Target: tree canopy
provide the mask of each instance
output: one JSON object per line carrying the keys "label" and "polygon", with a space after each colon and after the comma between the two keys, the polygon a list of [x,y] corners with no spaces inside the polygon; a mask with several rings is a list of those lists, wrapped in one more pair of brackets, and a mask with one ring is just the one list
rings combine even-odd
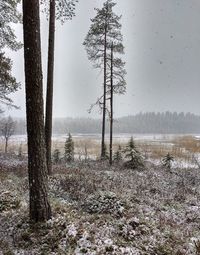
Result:
{"label": "tree canopy", "polygon": [[[55,5],[56,15],[56,19],[61,21],[62,24],[68,20],[70,20],[75,16],[75,12],[76,4],[78,1],[79,0],[56,0],[55,3],[56,7]],[[49,18],[50,2],[49,0],[41,0],[41,2],[43,5],[43,12],[45,12],[46,13],[48,18]]]}
{"label": "tree canopy", "polygon": [[14,23],[19,23],[21,20],[21,16],[17,9],[18,4],[21,0],[0,0],[0,103],[13,106],[13,101],[9,97],[10,94],[16,91],[17,91],[21,84],[17,82],[15,78],[12,74],[12,63],[11,59],[5,56],[4,48],[8,48],[15,51],[21,48],[22,44],[18,41],[11,24]]}
{"label": "tree canopy", "polygon": [[0,103],[2,103],[8,105],[12,105],[13,107],[13,100],[8,96],[12,93],[18,90],[20,86],[20,83],[17,82],[15,76],[14,78],[11,72],[12,70],[12,62],[9,58],[5,57],[5,53],[1,53],[0,51]]}
{"label": "tree canopy", "polygon": [[11,49],[12,50],[16,50],[21,49],[22,45],[19,41],[18,43],[14,30],[11,25],[12,23],[16,24],[20,22],[21,20],[21,15],[17,9],[17,7],[20,2],[20,0],[0,0],[0,50],[1,52],[3,48],[7,47]]}

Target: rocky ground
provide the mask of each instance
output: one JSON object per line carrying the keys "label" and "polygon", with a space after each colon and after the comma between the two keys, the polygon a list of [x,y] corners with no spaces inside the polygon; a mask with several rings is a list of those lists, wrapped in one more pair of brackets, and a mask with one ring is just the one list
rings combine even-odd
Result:
{"label": "rocky ground", "polygon": [[144,169],[136,170],[123,169],[119,164],[111,168],[105,163],[92,162],[86,163],[79,163],[67,166],[54,166],[54,175],[49,178],[49,193],[54,217],[45,224],[33,225],[29,223],[28,214],[28,184],[26,163],[18,162],[8,164],[2,161],[0,169],[0,248],[0,254],[40,254],[79,255],[83,254],[92,255],[110,254],[159,255],[191,255],[200,254],[200,176],[199,169],[174,169],[170,172],[160,167],[148,163]]}

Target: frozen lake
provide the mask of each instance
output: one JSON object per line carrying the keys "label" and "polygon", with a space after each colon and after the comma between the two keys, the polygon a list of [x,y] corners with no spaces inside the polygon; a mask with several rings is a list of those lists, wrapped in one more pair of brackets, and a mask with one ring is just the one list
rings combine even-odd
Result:
{"label": "frozen lake", "polygon": [[[167,143],[172,140],[176,138],[187,136],[191,136],[197,138],[195,139],[200,139],[200,135],[198,134],[148,134],[134,134],[128,133],[130,134],[124,133],[120,133],[122,134],[114,134],[113,137],[115,142],[126,142],[129,140],[132,135],[135,141],[148,142],[155,143],[153,142],[160,143]],[[82,140],[87,139],[97,141],[97,142],[101,140],[101,134],[72,134],[73,138],[76,140]],[[26,143],[27,141],[27,136],[25,135],[15,135],[10,138],[10,142],[21,143]],[[52,140],[55,141],[60,142],[64,142],[66,139],[67,135],[54,134]],[[106,140],[109,140],[109,136],[110,135],[106,134]]]}

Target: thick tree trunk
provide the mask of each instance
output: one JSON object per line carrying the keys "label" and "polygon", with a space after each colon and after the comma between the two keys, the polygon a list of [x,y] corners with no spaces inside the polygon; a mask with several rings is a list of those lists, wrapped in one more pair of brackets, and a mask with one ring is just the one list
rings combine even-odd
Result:
{"label": "thick tree trunk", "polygon": [[110,165],[112,165],[113,151],[113,45],[112,43],[111,50],[111,73],[110,90],[110,155],[109,159]]}
{"label": "thick tree trunk", "polygon": [[48,56],[48,62],[47,81],[47,85],[46,102],[46,106],[45,127],[45,133],[46,153],[47,165],[48,175],[52,174],[52,163],[51,156],[52,136],[52,121],[53,101],[53,89],[54,69],[54,57],[55,37],[55,0],[50,0],[50,7],[49,28],[49,35]]}
{"label": "thick tree trunk", "polygon": [[39,6],[39,0],[23,0],[23,17],[24,39],[25,74],[26,92],[26,101],[27,123],[28,145],[28,170],[29,174],[30,204],[30,219],[35,222],[44,221],[48,220],[52,216],[47,194],[47,179],[46,156],[44,133],[44,119],[43,100],[42,77],[41,52],[40,27]]}
{"label": "thick tree trunk", "polygon": [[105,130],[106,114],[106,92],[107,83],[106,85],[107,71],[107,28],[105,25],[104,45],[104,84],[103,101],[103,109],[102,126],[102,134],[101,151],[101,158],[104,159],[105,159],[106,154],[105,147]]}

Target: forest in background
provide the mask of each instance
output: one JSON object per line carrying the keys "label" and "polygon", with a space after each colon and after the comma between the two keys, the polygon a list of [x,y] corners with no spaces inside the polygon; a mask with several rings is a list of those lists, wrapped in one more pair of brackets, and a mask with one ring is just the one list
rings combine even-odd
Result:
{"label": "forest in background", "polygon": [[[162,134],[175,134],[179,133],[184,134],[198,134],[200,129],[200,116],[190,113],[184,113],[170,112],[160,113],[151,112],[147,113],[141,113],[131,116],[122,117],[115,120],[114,133],[136,133],[143,134],[141,133]],[[74,133],[81,133],[85,134],[96,133],[101,133],[101,119],[83,118],[56,118],[53,122],[53,134],[65,134],[69,132]],[[26,134],[26,123],[25,119],[15,119],[16,123],[15,134],[18,135],[22,135]],[[106,130],[108,131],[108,126],[109,124],[107,120]]]}

